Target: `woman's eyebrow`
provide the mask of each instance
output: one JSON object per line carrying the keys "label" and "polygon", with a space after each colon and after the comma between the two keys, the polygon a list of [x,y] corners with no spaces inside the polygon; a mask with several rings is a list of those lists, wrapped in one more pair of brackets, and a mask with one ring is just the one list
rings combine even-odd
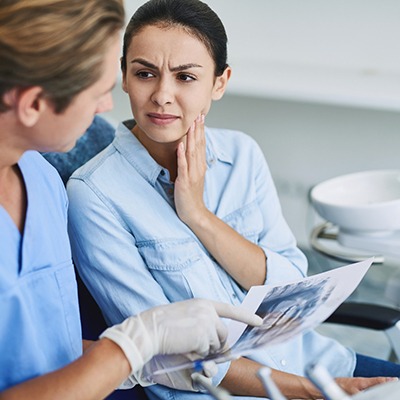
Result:
{"label": "woman's eyebrow", "polygon": [[173,67],[170,68],[170,71],[173,72],[181,71],[193,68],[202,68],[202,66],[198,64],[190,63],[186,64],[180,65],[179,66]]}
{"label": "woman's eyebrow", "polygon": [[[198,64],[192,63],[187,63],[189,64],[185,64],[174,67],[171,67],[170,70],[172,72],[176,72],[185,70],[193,68],[202,68],[202,66]],[[155,69],[153,70],[158,70],[159,68],[155,65],[145,60],[140,58],[136,58],[136,59],[131,60],[131,64],[136,63],[138,63],[148,68]]]}

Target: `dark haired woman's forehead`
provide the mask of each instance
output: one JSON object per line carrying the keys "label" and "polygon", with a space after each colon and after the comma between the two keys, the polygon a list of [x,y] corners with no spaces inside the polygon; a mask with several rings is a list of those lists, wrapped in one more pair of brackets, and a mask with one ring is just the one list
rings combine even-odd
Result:
{"label": "dark haired woman's forehead", "polygon": [[122,63],[122,69],[126,68],[126,54],[132,39],[140,30],[147,26],[157,24],[178,25],[187,28],[204,43],[215,63],[215,74],[218,76],[222,74],[227,66],[227,37],[224,26],[218,16],[207,4],[197,0],[150,0],[142,5],[133,15],[126,29],[124,37],[124,41]]}
{"label": "dark haired woman's forehead", "polygon": [[155,71],[166,69],[172,72],[178,72],[190,70],[202,71],[211,70],[214,76],[215,64],[213,58],[208,49],[200,39],[177,26],[166,29],[155,25],[151,25],[144,28],[133,37],[127,52],[127,68],[134,63],[137,66],[143,66]]}

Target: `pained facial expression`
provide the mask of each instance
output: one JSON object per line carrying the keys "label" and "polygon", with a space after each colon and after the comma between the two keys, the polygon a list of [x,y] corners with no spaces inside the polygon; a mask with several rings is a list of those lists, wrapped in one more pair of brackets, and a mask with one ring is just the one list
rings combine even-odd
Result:
{"label": "pained facial expression", "polygon": [[202,114],[207,115],[212,101],[222,98],[230,72],[229,68],[221,77],[215,77],[215,64],[205,45],[197,38],[179,27],[161,28],[153,25],[146,27],[133,37],[127,52],[127,60],[126,73],[123,78],[123,88],[129,95],[133,114],[137,124],[133,131],[142,143],[147,147],[161,143],[175,143],[181,141],[198,115]]}

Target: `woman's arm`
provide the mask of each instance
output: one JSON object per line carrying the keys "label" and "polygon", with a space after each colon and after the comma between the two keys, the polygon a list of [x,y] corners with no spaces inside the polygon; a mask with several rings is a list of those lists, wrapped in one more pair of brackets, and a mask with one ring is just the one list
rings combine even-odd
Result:
{"label": "woman's arm", "polygon": [[65,367],[53,372],[25,382],[8,389],[0,394],[0,400],[39,399],[37,400],[56,399],[71,400],[79,399],[83,400],[100,399],[104,398],[118,387],[128,376],[131,370],[130,365],[125,355],[119,346],[113,342],[107,339],[102,339],[92,344],[79,359]]}
{"label": "woman's arm", "polygon": [[[246,358],[241,358],[232,362],[227,374],[226,374],[220,385],[225,388],[232,394],[238,396],[244,396],[265,397],[266,394],[261,382],[257,377],[257,372],[263,365]],[[314,399],[322,397],[320,392],[312,385],[310,381],[305,378],[276,370],[272,370],[272,377],[277,385],[285,396],[290,399]]]}
{"label": "woman's arm", "polygon": [[83,339],[82,342],[82,350],[83,350],[82,352],[84,353],[92,346],[94,342],[93,340],[89,340]]}
{"label": "woman's arm", "polygon": [[180,143],[177,153],[178,167],[178,172],[175,184],[175,205],[178,216],[189,227],[222,267],[243,287],[247,289],[254,285],[260,285],[264,283],[266,275],[266,257],[261,248],[247,240],[207,209],[203,201],[204,181],[206,170],[206,148],[204,128],[204,117],[197,119],[188,132],[185,149],[184,144]]}
{"label": "woman's arm", "polygon": [[[203,199],[204,193],[204,181],[206,169],[204,122],[198,119],[187,134],[186,149],[182,142],[177,151],[178,165],[178,174],[175,183],[175,205],[178,216],[195,233],[198,238],[217,261],[241,286],[247,289],[253,285],[264,284],[266,279],[272,283],[285,280],[297,279],[305,276],[307,265],[305,258],[297,247],[293,236],[283,217],[273,181],[262,153],[258,146],[248,147],[250,142],[246,141],[246,148],[252,152],[234,162],[246,163],[241,169],[246,177],[252,181],[263,227],[257,238],[257,243],[252,243],[207,209]],[[274,267],[279,264],[279,268]]]}
{"label": "woman's arm", "polygon": [[257,245],[247,240],[227,224],[205,208],[201,212],[193,213],[193,217],[189,220],[185,221],[197,237],[218,262],[228,273],[236,281],[245,289],[249,290],[251,286],[265,284],[267,270],[266,265],[266,256],[262,249]]}
{"label": "woman's arm", "polygon": [[[266,394],[260,381],[257,377],[257,372],[263,365],[246,358],[241,358],[232,362],[227,374],[226,374],[220,385],[225,388],[232,394],[238,396],[266,397]],[[277,385],[284,396],[289,399],[319,399],[323,398],[321,392],[306,378],[277,370],[272,370],[272,378]],[[390,381],[392,378],[376,377],[371,378],[337,378],[336,381],[348,394],[355,394],[372,386]]]}

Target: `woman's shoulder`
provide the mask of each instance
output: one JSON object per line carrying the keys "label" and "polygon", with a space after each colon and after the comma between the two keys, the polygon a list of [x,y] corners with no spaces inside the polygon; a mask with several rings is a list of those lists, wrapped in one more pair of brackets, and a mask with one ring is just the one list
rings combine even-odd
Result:
{"label": "woman's shoulder", "polygon": [[246,143],[246,142],[251,143],[255,143],[254,139],[248,134],[242,131],[233,129],[225,128],[206,127],[206,134],[212,135],[214,137],[221,140],[234,141],[239,140]]}
{"label": "woman's shoulder", "polygon": [[238,130],[228,129],[224,128],[220,128],[206,127],[206,136],[208,141],[216,148],[226,151],[236,151],[240,150],[242,153],[246,151],[259,151],[259,146],[255,140],[248,134]]}

